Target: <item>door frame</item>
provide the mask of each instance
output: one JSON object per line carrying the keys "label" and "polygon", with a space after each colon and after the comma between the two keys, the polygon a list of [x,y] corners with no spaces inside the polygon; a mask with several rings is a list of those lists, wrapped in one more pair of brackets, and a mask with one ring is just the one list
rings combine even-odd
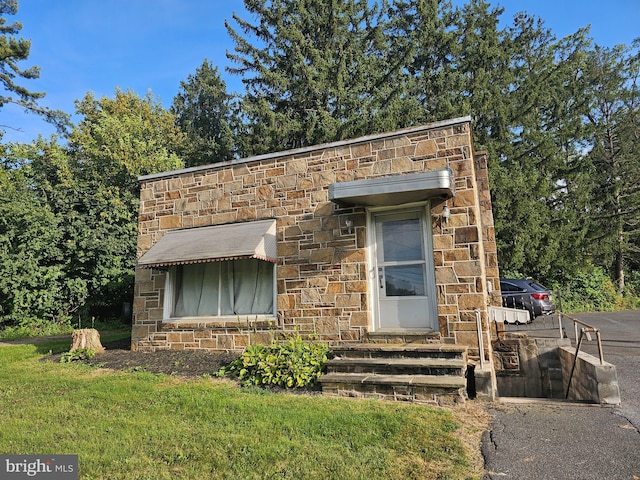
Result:
{"label": "door frame", "polygon": [[[422,215],[426,273],[427,311],[428,324],[418,330],[423,331],[439,331],[437,306],[433,244],[433,235],[431,217],[431,205],[428,201],[401,205],[367,208],[367,226],[366,245],[368,265],[368,278],[371,303],[372,321],[372,331],[384,332],[385,328],[381,325],[378,283],[377,260],[377,247],[374,215],[381,213],[400,213],[410,211],[418,212]],[[402,329],[408,332],[417,330],[409,329]],[[391,329],[395,332],[399,329]]]}

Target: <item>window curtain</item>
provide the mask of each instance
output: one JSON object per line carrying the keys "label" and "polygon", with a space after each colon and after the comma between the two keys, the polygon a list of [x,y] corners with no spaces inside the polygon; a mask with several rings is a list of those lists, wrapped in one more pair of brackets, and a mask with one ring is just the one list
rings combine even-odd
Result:
{"label": "window curtain", "polygon": [[272,314],[274,290],[273,279],[273,264],[255,259],[243,259],[230,261],[214,262],[182,266],[177,268],[175,286],[176,300],[173,317],[194,316],[242,315],[259,314]]}
{"label": "window curtain", "polygon": [[218,316],[219,282],[216,280],[219,276],[221,262],[211,262],[182,266],[177,268],[176,277],[176,301],[173,316],[177,317],[190,316]]}

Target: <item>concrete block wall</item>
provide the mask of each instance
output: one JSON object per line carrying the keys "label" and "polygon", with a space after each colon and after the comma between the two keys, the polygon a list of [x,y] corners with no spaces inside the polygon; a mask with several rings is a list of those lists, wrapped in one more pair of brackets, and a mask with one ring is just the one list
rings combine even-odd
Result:
{"label": "concrete block wall", "polygon": [[[267,322],[255,322],[247,328],[248,319],[226,322],[204,318],[199,322],[166,321],[163,311],[165,272],[157,269],[137,269],[136,274],[132,337],[133,347],[142,350],[200,348],[214,350],[241,350],[253,337],[268,340],[278,334],[296,332],[313,334],[322,340],[335,344],[362,341],[372,325],[366,247],[366,211],[364,207],[341,208],[329,201],[329,186],[333,183],[449,168],[454,172],[456,196],[446,201],[452,214],[449,223],[443,224],[439,217],[445,202],[432,203],[432,220],[439,331],[445,342],[469,345],[471,357],[478,354],[475,311],[479,311],[487,333],[487,304],[501,304],[494,293],[499,285],[493,220],[486,171],[486,155],[474,153],[469,119],[458,119],[395,132],[144,177],[141,181],[138,256],[142,255],[168,231],[173,230],[273,218],[277,220],[277,316]],[[347,217],[355,223],[351,232],[344,227]]]}
{"label": "concrete block wall", "polygon": [[497,380],[498,396],[505,397],[554,398],[564,398],[564,393],[559,352],[559,347],[571,345],[570,339],[548,338],[532,338],[524,333],[507,333],[498,341],[494,342],[494,363]]}
{"label": "concrete block wall", "polygon": [[561,347],[560,356],[564,388],[566,389],[571,377],[568,399],[586,401],[602,404],[616,405],[620,404],[620,394],[615,365],[605,362],[601,364],[600,359],[583,352],[579,352],[572,378],[571,373],[574,364],[575,354],[575,347]]}

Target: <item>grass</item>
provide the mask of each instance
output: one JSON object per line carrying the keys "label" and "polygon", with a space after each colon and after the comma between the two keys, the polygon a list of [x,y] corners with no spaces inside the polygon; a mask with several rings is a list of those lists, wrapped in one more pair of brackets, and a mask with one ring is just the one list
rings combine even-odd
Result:
{"label": "grass", "polygon": [[13,341],[23,339],[46,336],[63,335],[72,334],[75,328],[94,328],[99,330],[130,329],[130,325],[116,320],[108,322],[93,319],[90,321],[85,321],[83,325],[80,319],[76,324],[66,323],[44,322],[34,322],[30,325],[22,325],[4,326],[0,325],[0,341]]}
{"label": "grass", "polygon": [[167,478],[248,479],[375,479],[380,478],[461,479],[482,477],[474,446],[486,420],[461,408],[447,410],[415,405],[298,395],[269,393],[259,389],[241,389],[231,382],[215,379],[190,380],[141,372],[127,373],[92,368],[82,364],[64,364],[40,361],[43,353],[67,350],[68,343],[52,342],[0,347],[0,404],[2,411],[2,428],[0,432],[0,452],[7,454],[79,454],[80,479],[163,479]]}

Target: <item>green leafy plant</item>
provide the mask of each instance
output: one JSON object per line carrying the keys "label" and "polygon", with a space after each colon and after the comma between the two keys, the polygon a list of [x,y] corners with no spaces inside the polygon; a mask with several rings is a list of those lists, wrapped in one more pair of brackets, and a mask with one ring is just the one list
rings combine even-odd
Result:
{"label": "green leafy plant", "polygon": [[222,368],[217,372],[218,376],[230,375],[238,378],[245,386],[256,385],[271,385],[289,388],[300,388],[310,386],[316,383],[318,378],[325,370],[325,366],[330,354],[330,350],[327,344],[310,342],[305,342],[299,334],[282,343],[274,343],[268,346],[262,345],[248,345],[243,354],[227,366]]}
{"label": "green leafy plant", "polygon": [[60,362],[63,363],[70,363],[76,361],[85,360],[90,359],[94,357],[96,353],[94,350],[84,348],[82,349],[75,349],[68,352],[62,354]]}
{"label": "green leafy plant", "polygon": [[554,289],[561,298],[562,305],[564,312],[607,311],[615,310],[620,299],[616,291],[614,284],[601,267],[594,266],[589,264],[584,266],[581,270],[577,272],[568,280],[562,286],[554,285]]}

